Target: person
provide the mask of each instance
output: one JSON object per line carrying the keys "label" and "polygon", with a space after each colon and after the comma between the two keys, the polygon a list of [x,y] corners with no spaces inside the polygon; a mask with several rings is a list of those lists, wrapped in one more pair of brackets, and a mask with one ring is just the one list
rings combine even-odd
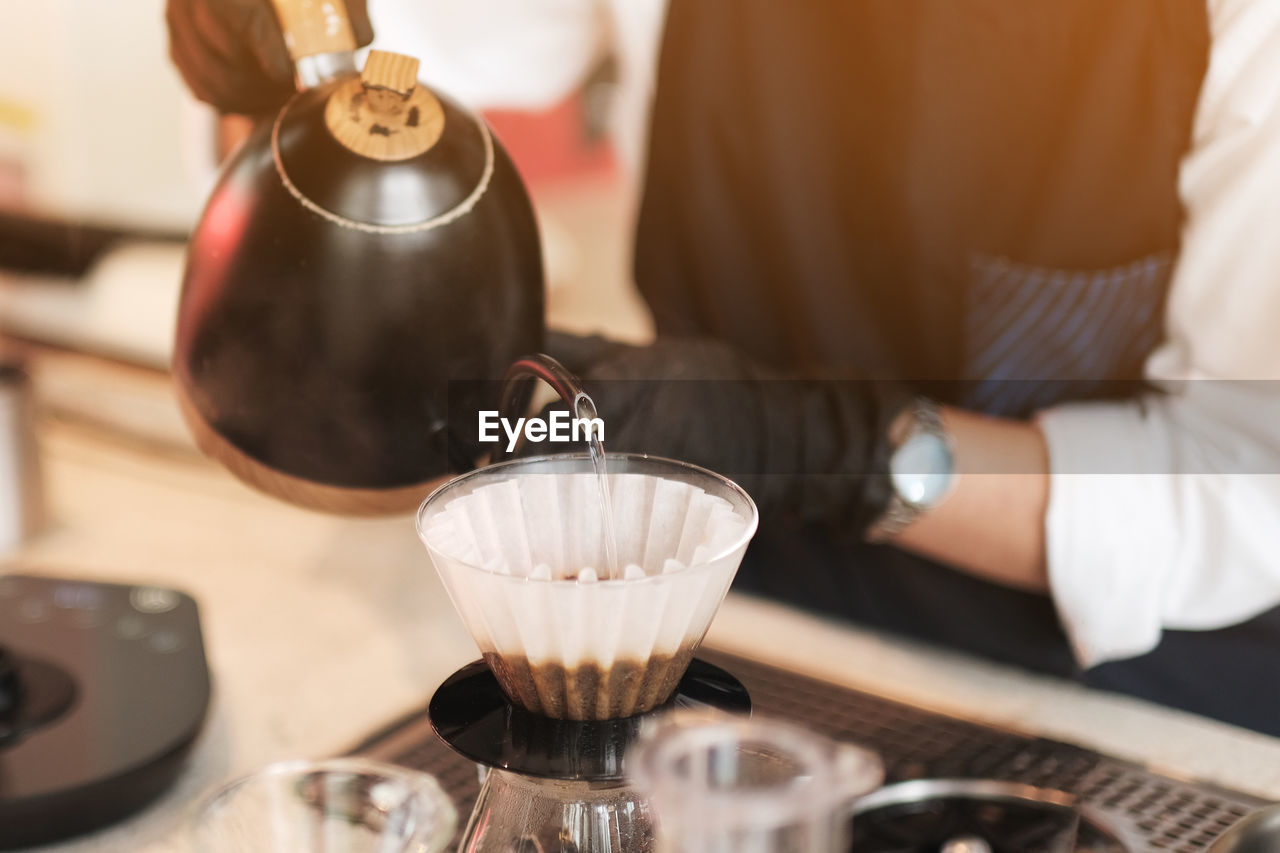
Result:
{"label": "person", "polygon": [[[1280,5],[1256,0],[1097,0],[1035,5],[1011,1],[670,0],[663,18],[635,248],[635,280],[653,313],[659,338],[646,348],[556,337],[553,348],[597,393],[610,449],[636,449],[693,461],[743,480],[768,516],[739,574],[740,588],[1280,735],[1280,683],[1269,676],[1280,641],[1280,341],[1280,250],[1271,235],[1280,222]],[[224,109],[277,107],[290,81],[266,0],[168,0],[174,59],[197,95]],[[470,39],[434,33],[455,55],[490,38],[488,76],[516,88],[543,72],[567,88],[629,5],[588,0],[486,1],[469,6]],[[623,70],[642,75],[647,62],[632,43]],[[423,20],[441,4],[419,0]]]}

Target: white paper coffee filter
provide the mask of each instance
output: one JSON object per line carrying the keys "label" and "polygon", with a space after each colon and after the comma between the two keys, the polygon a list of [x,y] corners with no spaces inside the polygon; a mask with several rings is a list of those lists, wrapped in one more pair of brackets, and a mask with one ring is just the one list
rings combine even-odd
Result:
{"label": "white paper coffee filter", "polygon": [[533,663],[558,662],[570,666],[590,660],[606,666],[618,659],[645,660],[656,654],[671,654],[700,640],[728,589],[746,546],[745,530],[749,522],[728,502],[686,482],[629,472],[610,476],[618,561],[625,579],[607,581],[597,480],[589,473],[546,474],[524,473],[479,488],[446,504],[426,525],[422,536],[456,607],[482,651],[525,656]]}

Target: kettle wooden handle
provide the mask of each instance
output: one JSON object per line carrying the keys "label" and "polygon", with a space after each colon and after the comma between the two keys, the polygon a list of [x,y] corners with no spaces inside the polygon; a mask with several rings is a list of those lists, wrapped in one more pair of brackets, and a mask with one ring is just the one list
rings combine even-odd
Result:
{"label": "kettle wooden handle", "polygon": [[344,0],[272,0],[291,58],[296,62],[307,57],[323,54],[355,51],[356,47],[355,39]]}

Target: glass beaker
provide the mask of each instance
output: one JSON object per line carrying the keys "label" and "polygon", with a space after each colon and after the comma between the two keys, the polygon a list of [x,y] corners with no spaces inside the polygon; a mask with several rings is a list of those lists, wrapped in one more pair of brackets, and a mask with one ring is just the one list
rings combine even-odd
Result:
{"label": "glass beaker", "polygon": [[452,802],[431,775],[396,766],[358,759],[281,762],[233,782],[213,794],[199,809],[192,826],[194,849],[199,853],[442,853],[454,836],[457,815]]}
{"label": "glass beaker", "polygon": [[681,711],[668,716],[641,738],[628,755],[627,768],[635,787],[647,796],[657,823],[658,850],[667,853],[842,853],[848,850],[853,803],[879,785],[883,778],[882,764],[875,754],[781,721]]}

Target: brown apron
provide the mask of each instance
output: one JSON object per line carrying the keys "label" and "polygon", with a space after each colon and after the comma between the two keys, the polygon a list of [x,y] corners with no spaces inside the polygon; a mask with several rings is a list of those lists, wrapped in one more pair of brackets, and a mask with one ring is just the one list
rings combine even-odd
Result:
{"label": "brown apron", "polygon": [[[1131,395],[1140,387],[1143,361],[1160,339],[1165,296],[1182,220],[1176,184],[1207,62],[1210,33],[1204,0],[796,0],[672,0],[663,43],[635,271],[661,333],[719,337],[764,363],[791,371],[847,369],[914,383],[937,398],[980,411],[1017,417],[1062,400]],[[1158,650],[1141,658],[1078,671],[1049,599],[996,587],[891,548],[852,543],[819,528],[781,522],[762,529],[740,573],[737,587],[1280,734],[1280,688],[1266,663],[1280,647],[1280,617],[1273,613],[1240,626],[1213,632],[1167,632]]]}

